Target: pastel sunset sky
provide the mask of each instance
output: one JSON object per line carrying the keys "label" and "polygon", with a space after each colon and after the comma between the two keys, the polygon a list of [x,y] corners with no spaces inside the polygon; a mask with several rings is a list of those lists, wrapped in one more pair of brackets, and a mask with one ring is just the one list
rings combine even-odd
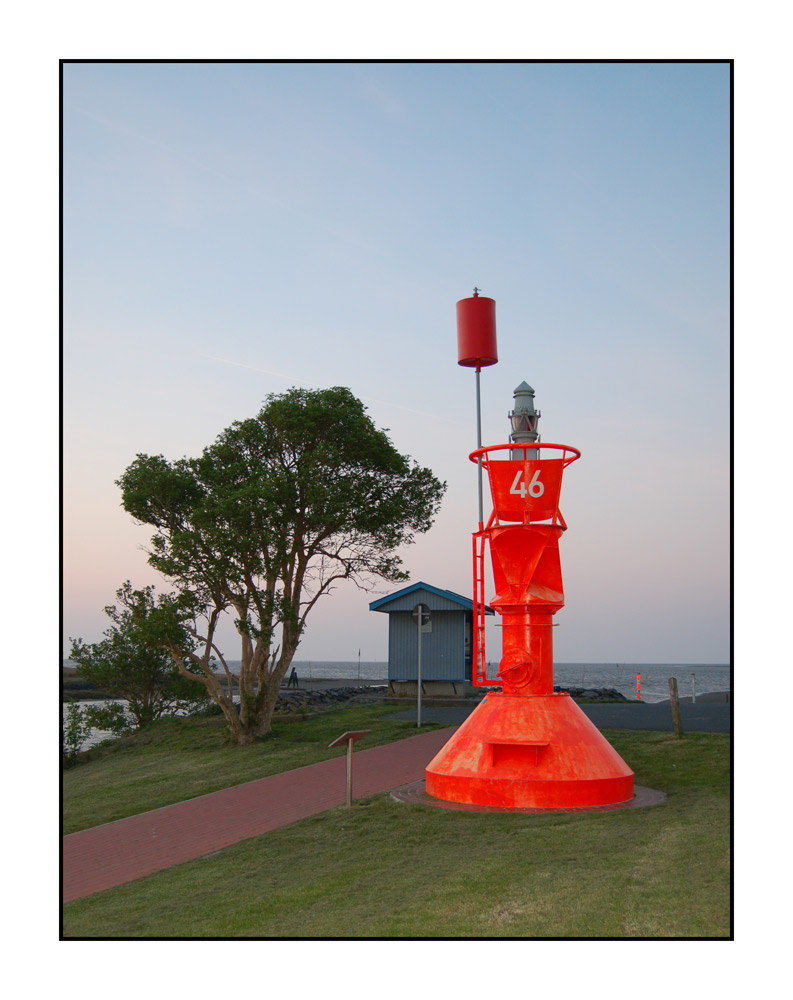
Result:
{"label": "pastel sunset sky", "polygon": [[[583,457],[567,471],[560,505],[569,529],[560,544],[567,605],[556,618],[555,653],[557,661],[727,663],[730,651],[730,68],[723,63],[355,63],[71,63],[64,66],[63,115],[63,653],[71,636],[97,642],[108,622],[101,610],[124,580],[169,588],[145,560],[149,532],[123,512],[115,481],[138,452],[193,457],[232,421],[255,415],[267,395],[294,387],[349,386],[398,447],[449,484],[437,524],[401,554],[411,579],[470,595],[470,535],[477,525],[476,472],[466,456],[476,446],[474,374],[456,364],[455,303],[478,287],[497,302],[499,364],[482,372],[483,442],[506,442],[513,389],[524,379],[535,388],[543,441],[574,445]],[[387,616],[368,612],[368,601],[395,588],[383,583],[373,595],[343,586],[316,607],[296,658],[304,660],[386,660]],[[238,657],[230,621],[224,630],[226,656]],[[487,653],[498,655],[495,629]]]}

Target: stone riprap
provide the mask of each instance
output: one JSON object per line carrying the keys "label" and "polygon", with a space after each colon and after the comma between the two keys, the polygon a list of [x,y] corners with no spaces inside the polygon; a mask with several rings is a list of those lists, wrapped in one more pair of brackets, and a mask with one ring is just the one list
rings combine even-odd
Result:
{"label": "stone riprap", "polygon": [[386,687],[376,688],[371,686],[329,688],[322,690],[282,689],[278,697],[275,714],[282,715],[313,713],[337,706],[341,703],[353,701],[359,703],[372,703],[380,700],[380,696],[386,692]]}
{"label": "stone riprap", "polygon": [[567,692],[575,701],[600,702],[627,702],[630,700],[614,688],[596,688],[566,687],[554,686],[554,692]]}

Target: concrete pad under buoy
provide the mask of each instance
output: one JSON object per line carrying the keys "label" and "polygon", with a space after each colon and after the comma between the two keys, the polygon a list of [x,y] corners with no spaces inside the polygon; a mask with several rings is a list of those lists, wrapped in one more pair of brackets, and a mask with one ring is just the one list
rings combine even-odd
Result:
{"label": "concrete pad under buoy", "polygon": [[542,808],[509,808],[493,806],[485,806],[447,801],[435,798],[426,792],[426,782],[422,779],[392,790],[391,797],[397,801],[461,811],[495,813],[506,813],[532,815],[541,815],[551,813],[583,813],[606,812],[624,809],[634,809],[657,805],[666,801],[667,797],[664,792],[634,785],[634,796],[628,801],[615,804],[590,807]]}

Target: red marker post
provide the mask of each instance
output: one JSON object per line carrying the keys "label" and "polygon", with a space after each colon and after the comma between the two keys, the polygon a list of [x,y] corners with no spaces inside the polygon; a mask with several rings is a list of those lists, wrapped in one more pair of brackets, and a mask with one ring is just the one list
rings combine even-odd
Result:
{"label": "red marker post", "polygon": [[641,681],[641,674],[636,674],[636,681],[637,701],[640,701],[641,697],[640,693]]}

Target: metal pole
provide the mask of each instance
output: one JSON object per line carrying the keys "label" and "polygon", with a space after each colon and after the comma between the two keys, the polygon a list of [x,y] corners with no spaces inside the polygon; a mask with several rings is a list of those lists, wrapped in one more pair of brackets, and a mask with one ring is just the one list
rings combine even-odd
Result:
{"label": "metal pole", "polygon": [[696,693],[695,678],[695,674],[693,673],[691,674],[692,692],[692,704],[696,702]]}
{"label": "metal pole", "polygon": [[417,657],[418,661],[417,668],[417,728],[421,728],[421,691],[422,687],[421,678],[421,652],[422,638],[421,640],[423,621],[423,605],[420,605],[420,610],[418,616],[418,653]]}
{"label": "metal pole", "polygon": [[354,741],[351,737],[347,742],[347,806],[350,807],[352,800],[352,774],[353,752],[353,745]]}
{"label": "metal pole", "polygon": [[[480,366],[476,367],[476,400],[477,422],[477,448],[482,448],[481,423],[480,375]],[[480,454],[478,457],[478,509],[479,530],[483,529],[483,493],[482,470],[482,458]]]}

